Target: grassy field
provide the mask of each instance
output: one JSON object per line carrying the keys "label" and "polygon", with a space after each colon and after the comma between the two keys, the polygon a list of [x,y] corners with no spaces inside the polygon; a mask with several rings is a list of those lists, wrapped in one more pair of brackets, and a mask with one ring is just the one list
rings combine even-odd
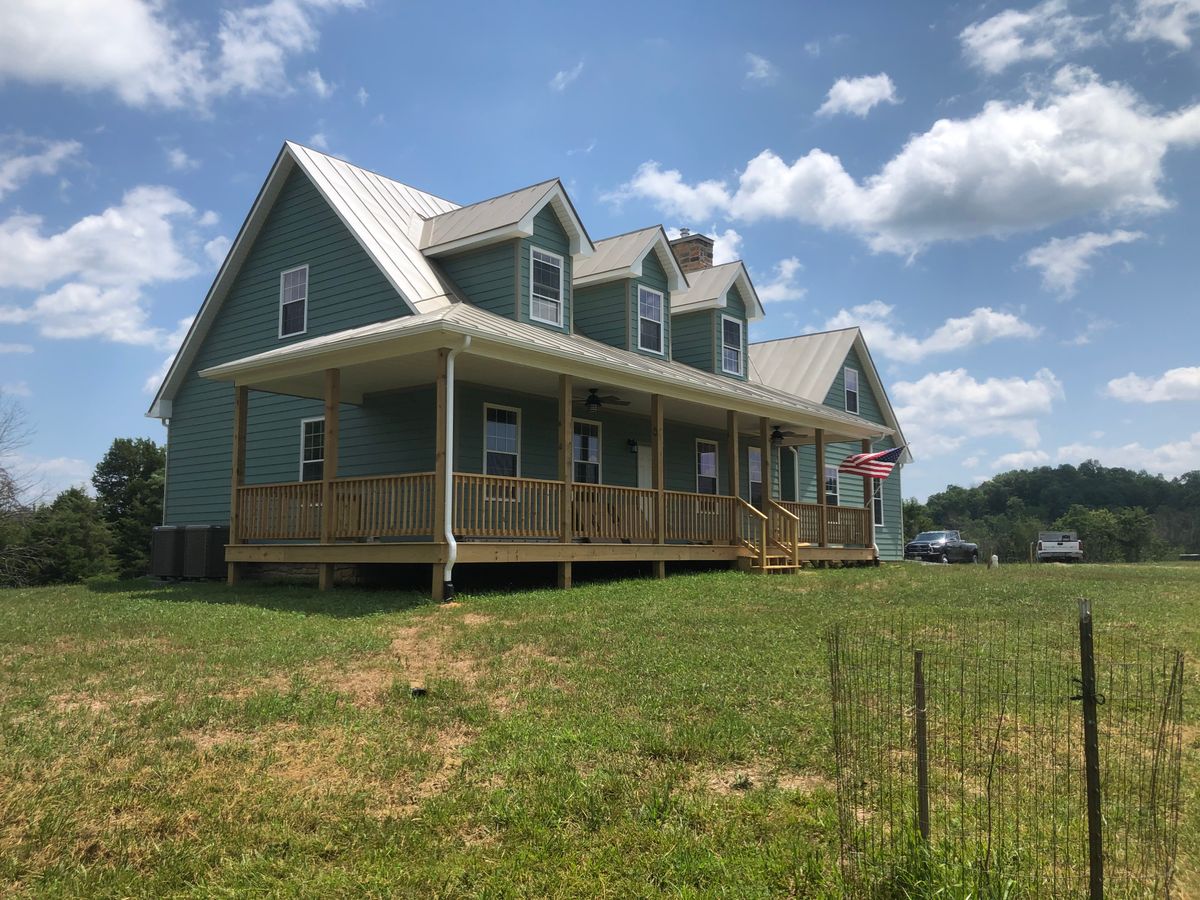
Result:
{"label": "grassy field", "polygon": [[[1132,632],[1182,647],[1189,656],[1182,852],[1200,860],[1196,661],[1200,653],[1200,566],[940,567],[907,565],[769,577],[724,572],[587,585],[576,589],[472,596],[440,608],[405,593],[344,590],[322,595],[308,588],[114,583],[0,593],[0,893],[46,895],[520,896],[838,896],[830,705],[823,628],[838,618],[964,615],[1070,627],[1076,596],[1094,599],[1101,652],[1107,635]],[[428,696],[410,698],[410,679],[425,680]]]}

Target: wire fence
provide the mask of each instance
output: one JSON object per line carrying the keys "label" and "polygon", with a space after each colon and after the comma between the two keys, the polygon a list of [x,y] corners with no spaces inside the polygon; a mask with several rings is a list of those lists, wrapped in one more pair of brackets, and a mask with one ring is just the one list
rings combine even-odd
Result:
{"label": "wire fence", "polygon": [[[1180,808],[1183,656],[1127,636],[1102,635],[1096,643],[1093,691],[1081,666],[1081,628],[1065,615],[1060,622],[899,622],[833,626],[828,639],[843,874],[855,896],[1096,897],[1099,863],[1111,897],[1171,897]],[[1088,762],[1083,708],[1095,710],[1093,770],[1100,780],[1089,828]]]}

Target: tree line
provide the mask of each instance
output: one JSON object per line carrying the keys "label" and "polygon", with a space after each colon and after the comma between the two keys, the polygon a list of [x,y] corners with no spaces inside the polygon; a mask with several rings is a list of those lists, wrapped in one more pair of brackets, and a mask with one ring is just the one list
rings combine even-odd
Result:
{"label": "tree line", "polygon": [[1074,530],[1084,543],[1085,559],[1098,562],[1136,562],[1172,558],[1183,552],[1200,552],[1200,469],[1172,479],[1118,467],[1106,467],[1093,460],[1077,465],[1047,466],[1001,473],[973,488],[950,486],[921,503],[914,498],[904,501],[904,516],[906,540],[923,530],[956,529],[967,539],[979,544],[983,557],[995,554],[1005,561],[1024,561],[1040,530]]}

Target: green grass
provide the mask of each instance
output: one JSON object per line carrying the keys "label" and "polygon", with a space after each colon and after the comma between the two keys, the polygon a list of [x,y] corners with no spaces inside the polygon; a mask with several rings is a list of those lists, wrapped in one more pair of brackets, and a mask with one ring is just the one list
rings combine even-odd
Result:
{"label": "green grass", "polygon": [[[719,573],[593,584],[575,589],[473,596],[440,608],[409,594],[286,587],[110,583],[0,593],[0,893],[45,895],[514,896],[838,896],[830,705],[823,628],[840,617],[975,615],[1070,626],[1076,596],[1094,599],[1098,638],[1131,632],[1182,647],[1189,655],[1182,853],[1200,860],[1196,660],[1200,646],[1200,565],[1129,567],[884,567],[772,577]],[[409,697],[413,677],[426,681],[427,697]]]}

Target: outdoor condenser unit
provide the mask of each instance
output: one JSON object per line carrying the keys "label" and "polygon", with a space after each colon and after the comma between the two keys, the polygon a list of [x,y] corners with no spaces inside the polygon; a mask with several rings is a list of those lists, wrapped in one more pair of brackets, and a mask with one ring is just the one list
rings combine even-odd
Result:
{"label": "outdoor condenser unit", "polygon": [[183,576],[184,560],[184,544],[185,534],[183,526],[157,526],[153,528],[150,565],[150,574],[162,578],[178,578]]}
{"label": "outdoor condenser unit", "polygon": [[227,526],[209,525],[190,525],[185,527],[183,562],[183,576],[189,578],[220,578],[226,574],[225,547],[228,541],[229,530]]}

